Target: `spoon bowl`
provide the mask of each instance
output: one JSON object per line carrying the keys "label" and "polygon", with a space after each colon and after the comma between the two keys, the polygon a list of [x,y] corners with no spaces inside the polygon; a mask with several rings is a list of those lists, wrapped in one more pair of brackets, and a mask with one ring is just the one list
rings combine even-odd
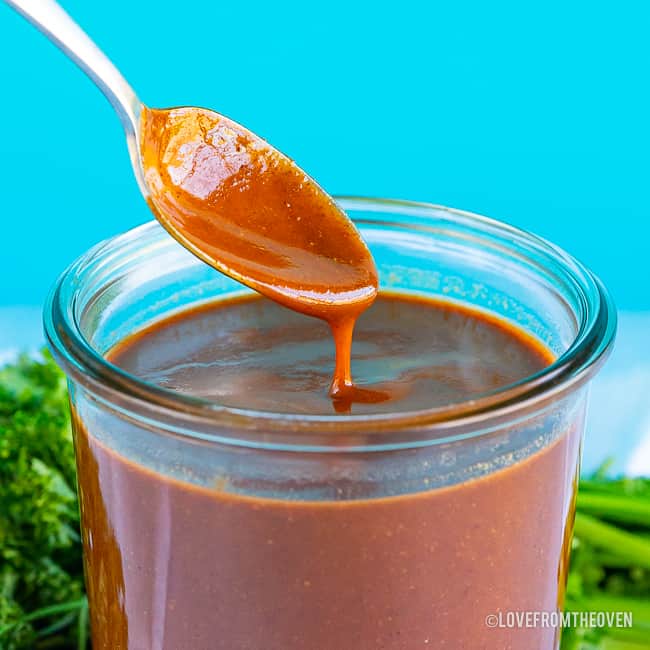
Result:
{"label": "spoon bowl", "polygon": [[373,301],[377,291],[377,274],[370,253],[350,219],[318,185],[292,161],[249,130],[216,112],[205,109],[188,107],[165,110],[143,109],[141,148],[144,177],[152,209],[165,228],[186,247],[213,267],[292,309],[330,320],[343,310],[361,311]]}

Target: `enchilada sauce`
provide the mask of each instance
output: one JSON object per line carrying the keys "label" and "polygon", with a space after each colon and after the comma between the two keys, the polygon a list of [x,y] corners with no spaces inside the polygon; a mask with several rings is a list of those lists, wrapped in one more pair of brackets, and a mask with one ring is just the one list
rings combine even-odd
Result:
{"label": "enchilada sauce", "polygon": [[[548,440],[549,423],[539,422],[540,443],[519,460],[509,450],[490,452],[501,461],[478,476],[433,488],[427,483],[447,467],[453,473],[455,452],[422,449],[355,456],[354,460],[327,460],[332,474],[321,484],[321,496],[302,495],[291,472],[276,485],[280,496],[260,495],[244,480],[232,484],[216,467],[214,479],[198,481],[179,456],[178,476],[171,478],[101,439],[135,441],[142,434],[126,422],[121,435],[102,415],[94,421],[84,414],[85,427],[75,422],[86,562],[95,648],[192,650],[410,650],[433,648],[502,650],[528,648],[551,650],[557,641],[557,631],[549,628],[492,629],[485,623],[487,615],[506,610],[555,610],[561,602],[579,443],[579,426]],[[322,387],[332,370],[331,341],[326,323],[288,311],[261,297],[214,303],[158,323],[123,342],[110,353],[110,360],[131,373],[168,388],[236,407],[309,414],[332,414],[332,405]],[[355,347],[355,374],[360,385],[377,387],[389,395],[384,402],[351,404],[353,415],[422,408],[464,401],[535,372],[553,360],[549,352],[514,328],[482,314],[445,304],[381,293],[374,305],[358,319]],[[406,493],[374,492],[367,487],[354,494],[348,479],[368,463],[379,469],[391,453],[398,466],[397,483],[425,467],[422,481]],[[289,461],[299,463],[303,454],[294,451]]]}

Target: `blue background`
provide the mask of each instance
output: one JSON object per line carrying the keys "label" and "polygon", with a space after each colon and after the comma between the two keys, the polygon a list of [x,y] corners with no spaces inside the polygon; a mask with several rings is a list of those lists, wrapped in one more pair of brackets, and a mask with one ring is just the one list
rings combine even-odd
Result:
{"label": "blue background", "polygon": [[[650,270],[650,211],[647,188],[650,169],[650,1],[583,1],[377,2],[332,0],[326,3],[148,0],[62,0],[65,7],[117,64],[145,102],[158,107],[186,104],[207,106],[239,120],[293,157],[331,192],[432,201],[500,218],[553,240],[584,261],[605,280],[622,310],[617,350],[595,383],[583,466],[588,472],[610,454],[616,457],[615,471],[650,474]],[[0,2],[0,58],[2,65],[0,160],[0,363],[41,340],[40,305],[56,274],[92,244],[151,218],[133,179],[121,127],[107,102],[82,73],[20,17]]]}
{"label": "blue background", "polygon": [[[215,2],[62,0],[67,9],[118,65],[144,101],[154,106],[193,104],[211,107],[243,123],[292,156],[331,192],[433,201],[498,217],[552,239],[582,259],[607,282],[621,308],[650,309],[647,266],[650,217],[647,190],[650,144],[650,93],[648,84],[650,3],[644,2],[392,2]],[[0,58],[2,65],[0,176],[2,184],[2,234],[0,242],[0,304],[40,304],[56,274],[91,244],[150,218],[133,179],[119,122],[100,93],[46,40],[4,4],[0,8]]]}

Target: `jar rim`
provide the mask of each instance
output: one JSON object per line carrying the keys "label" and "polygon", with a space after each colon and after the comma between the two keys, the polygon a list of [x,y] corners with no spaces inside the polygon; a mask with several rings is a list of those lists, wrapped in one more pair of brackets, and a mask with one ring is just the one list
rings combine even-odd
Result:
{"label": "jar rim", "polygon": [[206,399],[183,394],[155,385],[133,375],[112,364],[93,348],[83,334],[65,289],[79,292],[79,276],[88,265],[98,257],[113,252],[158,226],[157,221],[151,221],[96,245],[70,265],[59,277],[49,294],[44,309],[44,325],[46,337],[53,354],[70,378],[81,381],[98,393],[117,393],[129,403],[154,406],[157,410],[232,431],[251,429],[268,433],[286,429],[303,434],[315,430],[329,435],[391,432],[427,428],[430,437],[434,431],[443,436],[451,427],[468,426],[474,429],[489,416],[496,418],[510,417],[516,409],[541,407],[569,389],[585,382],[592,376],[611,350],[616,331],[616,309],[609,293],[597,277],[565,251],[537,236],[499,221],[469,212],[424,202],[344,196],[336,196],[336,200],[344,210],[356,210],[378,214],[375,219],[363,218],[354,220],[357,224],[391,225],[391,221],[381,220],[381,214],[398,212],[419,218],[419,228],[426,228],[427,217],[444,215],[451,224],[470,226],[487,234],[494,233],[525,244],[528,248],[544,254],[567,271],[584,307],[583,317],[573,342],[553,363],[532,375],[470,401],[415,411],[358,415],[349,414],[315,415],[281,413],[229,407]]}

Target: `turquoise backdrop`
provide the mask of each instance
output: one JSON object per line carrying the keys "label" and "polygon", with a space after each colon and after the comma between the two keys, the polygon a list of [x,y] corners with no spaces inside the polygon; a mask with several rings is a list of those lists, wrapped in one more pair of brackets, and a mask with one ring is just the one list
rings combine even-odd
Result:
{"label": "turquoise backdrop", "polygon": [[[189,104],[209,106],[242,122],[293,157],[332,193],[372,195],[430,201],[472,210],[512,222],[555,241],[586,262],[609,284],[621,308],[650,309],[648,258],[650,233],[648,191],[650,139],[650,3],[644,1],[367,2],[215,2],[62,0],[65,7],[116,62],[144,100],[154,106]],[[0,7],[0,59],[2,63],[0,162],[1,188],[0,305],[39,304],[57,273],[91,244],[150,218],[133,180],[120,127],[107,102],[77,68],[3,3]]]}

